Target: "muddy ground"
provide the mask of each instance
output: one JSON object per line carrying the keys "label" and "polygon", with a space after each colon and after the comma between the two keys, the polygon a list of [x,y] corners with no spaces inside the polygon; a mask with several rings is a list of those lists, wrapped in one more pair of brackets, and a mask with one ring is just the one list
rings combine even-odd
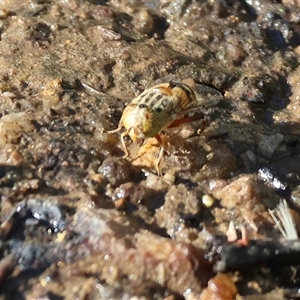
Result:
{"label": "muddy ground", "polygon": [[[268,211],[286,199],[299,231],[300,193],[300,66],[300,5],[298,1],[183,1],[23,0],[0,0],[0,192],[1,198],[0,255],[0,299],[248,299],[299,299],[299,267],[285,255],[269,262],[243,260],[236,256],[237,264],[233,267],[217,265],[223,260],[218,254],[224,245],[235,246],[247,251],[252,243],[268,241],[281,243],[283,238]],[[125,160],[119,132],[112,134],[106,132],[117,127],[125,106],[152,82],[161,78],[170,78],[170,74],[179,79],[191,78],[196,84],[203,84],[219,91],[224,98],[214,107],[202,111],[210,124],[200,133],[202,120],[187,124],[180,130],[164,131],[163,136],[168,142],[160,165],[162,176],[157,176],[155,166],[161,147],[154,138],[147,139],[143,145],[125,139],[130,155]],[[226,233],[231,220],[238,229],[238,235],[246,230],[248,242],[236,244],[239,237],[227,240]]]}

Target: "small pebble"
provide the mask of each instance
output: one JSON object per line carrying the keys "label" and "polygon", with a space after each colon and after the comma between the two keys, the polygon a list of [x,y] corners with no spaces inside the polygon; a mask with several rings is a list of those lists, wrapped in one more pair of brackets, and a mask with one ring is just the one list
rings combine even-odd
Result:
{"label": "small pebble", "polygon": [[274,153],[277,149],[284,139],[284,137],[282,134],[278,133],[274,135],[260,135],[257,141],[257,145],[258,149],[265,157],[270,158],[272,157]]}
{"label": "small pebble", "polygon": [[202,202],[205,207],[209,208],[213,206],[215,199],[211,196],[207,194],[205,195],[203,195],[202,198]]}
{"label": "small pebble", "polygon": [[175,182],[176,177],[175,176],[173,173],[168,172],[162,177],[170,183],[170,184],[174,184]]}

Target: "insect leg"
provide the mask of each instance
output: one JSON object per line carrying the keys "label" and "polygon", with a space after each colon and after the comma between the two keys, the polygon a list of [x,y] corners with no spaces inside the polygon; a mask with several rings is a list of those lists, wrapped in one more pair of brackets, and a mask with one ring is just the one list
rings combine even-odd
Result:
{"label": "insect leg", "polygon": [[197,130],[197,134],[199,134],[199,136],[208,125],[209,123],[207,119],[205,118],[204,118],[201,124],[201,127]]}
{"label": "insect leg", "polygon": [[197,114],[199,115],[190,116],[174,120],[167,128],[173,128],[178,127],[186,123],[189,123],[194,121],[199,120],[204,118],[204,115],[202,114]]}
{"label": "insect leg", "polygon": [[121,141],[123,149],[125,153],[125,156],[124,154],[123,158],[127,158],[129,155],[125,142],[124,137],[129,134],[128,133],[126,130],[125,132],[121,133]]}
{"label": "insect leg", "polygon": [[[125,142],[124,138],[127,134],[128,136],[128,131],[123,131],[125,132],[121,133],[121,141],[123,149],[123,151],[125,152],[125,156],[124,154],[123,158],[127,158],[129,155]],[[122,121],[120,121],[118,127],[116,129],[108,131],[105,131],[106,133],[111,134],[119,132],[123,127]]]}
{"label": "insect leg", "polygon": [[105,132],[111,134],[119,132],[122,128],[123,126],[122,122],[119,122],[119,124],[117,128],[113,130],[107,131],[105,129]]}
{"label": "insect leg", "polygon": [[157,173],[158,176],[162,175],[161,174],[161,170],[160,172],[159,164],[162,158],[163,158],[164,152],[164,146],[161,146],[161,147],[160,151],[159,156],[155,165]]}
{"label": "insect leg", "polygon": [[161,137],[157,134],[155,137],[158,141],[161,146],[159,155],[155,165],[157,173],[157,175],[161,176],[161,170],[160,172],[159,164],[162,158],[163,158],[164,152],[164,143]]}

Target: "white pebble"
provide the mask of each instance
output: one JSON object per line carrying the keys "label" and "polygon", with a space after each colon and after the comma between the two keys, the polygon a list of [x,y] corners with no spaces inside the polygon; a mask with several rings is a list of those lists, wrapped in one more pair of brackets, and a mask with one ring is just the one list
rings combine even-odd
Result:
{"label": "white pebble", "polygon": [[207,194],[206,194],[202,196],[202,202],[205,207],[210,208],[214,203],[215,199],[211,196]]}

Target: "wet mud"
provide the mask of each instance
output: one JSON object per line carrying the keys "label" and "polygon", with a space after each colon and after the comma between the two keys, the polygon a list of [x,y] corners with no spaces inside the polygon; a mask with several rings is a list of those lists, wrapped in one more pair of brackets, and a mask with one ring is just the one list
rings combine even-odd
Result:
{"label": "wet mud", "polygon": [[[300,9],[298,1],[171,1],[31,0],[0,0],[0,191],[1,201],[0,222],[0,299],[163,299],[167,300],[222,299],[298,299],[299,295],[298,239],[287,241],[275,224],[269,211],[285,200],[294,219],[296,232],[300,230],[300,103],[299,99]],[[130,156],[124,158],[121,132],[108,133],[117,128],[125,106],[157,80],[164,82],[172,77],[194,83],[193,88],[203,85],[213,89],[222,99],[212,107],[199,107],[191,113],[202,115],[199,119],[181,126],[160,132],[160,140],[153,136],[139,143],[123,137]],[[162,144],[164,148],[157,175],[157,162]],[[259,251],[281,256],[259,257]]]}

